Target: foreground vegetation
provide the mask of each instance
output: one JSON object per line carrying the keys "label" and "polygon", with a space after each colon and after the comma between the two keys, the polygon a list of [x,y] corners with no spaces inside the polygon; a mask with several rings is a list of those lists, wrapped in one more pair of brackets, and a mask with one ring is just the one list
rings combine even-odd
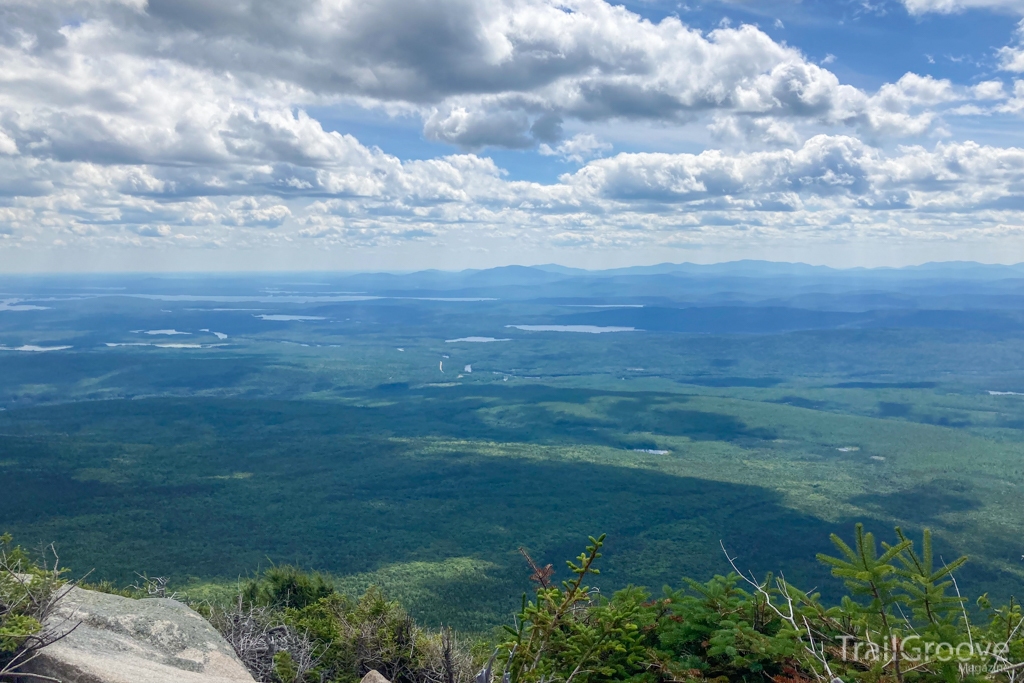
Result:
{"label": "foreground vegetation", "polygon": [[33,561],[23,549],[14,545],[11,535],[0,535],[0,680],[15,678],[18,669],[36,657],[40,651],[62,638],[73,629],[73,625],[59,619],[56,623],[48,619],[56,606],[71,586],[64,578],[65,571],[60,568],[56,555],[50,555],[39,561]]}
{"label": "foreground vegetation", "polygon": [[[552,565],[538,566],[524,550],[535,587],[533,597],[526,595],[511,622],[489,635],[459,638],[451,628],[429,629],[419,626],[397,602],[388,599],[378,587],[371,587],[356,601],[339,592],[330,576],[274,565],[244,583],[231,601],[190,601],[225,636],[257,680],[272,683],[354,683],[373,669],[395,683],[584,683],[627,681],[634,683],[837,683],[950,683],[974,681],[1015,682],[1024,672],[1024,615],[1016,598],[997,606],[984,594],[971,598],[961,593],[955,574],[967,561],[966,556],[947,562],[935,554],[929,530],[916,543],[897,528],[891,542],[880,543],[858,523],[850,542],[832,534],[833,553],[816,557],[846,589],[841,600],[823,601],[819,592],[800,590],[781,575],[756,578],[727,556],[734,571],[702,582],[684,577],[681,587],[666,587],[657,596],[640,587],[627,587],[607,597],[591,584],[599,569],[606,537],[591,538],[585,552],[567,564],[570,578],[557,583]],[[7,572],[0,575],[0,658],[0,677],[44,644],[43,615],[33,598],[60,599],[60,572],[32,567],[6,537],[3,558]],[[147,579],[117,593],[134,597],[164,593],[162,580]],[[115,591],[109,584],[91,587]]]}
{"label": "foreground vegetation", "polygon": [[817,555],[849,592],[836,605],[825,605],[818,594],[801,591],[781,577],[757,580],[738,571],[702,583],[686,578],[681,589],[666,588],[658,598],[639,588],[626,588],[607,599],[586,587],[605,538],[592,538],[586,552],[569,566],[575,577],[556,588],[540,570],[536,598],[525,603],[499,652],[508,678],[512,683],[545,681],[586,682],[621,680],[658,682],[681,681],[835,681],[902,681],[1015,680],[1024,654],[1021,607],[1015,600],[995,608],[983,594],[972,606],[960,593],[952,573],[966,563],[966,556],[948,564],[935,559],[928,530],[918,547],[897,528],[895,541],[877,546],[874,537],[857,524],[852,544],[831,536],[838,556]]}
{"label": "foreground vegetation", "polygon": [[214,622],[236,643],[240,624],[247,620],[286,628],[294,635],[290,644],[264,655],[271,666],[254,670],[266,680],[292,682],[333,681],[349,683],[375,668],[395,683],[450,683],[470,680],[474,671],[482,667],[481,681],[500,678],[507,683],[592,683],[618,681],[661,683],[847,681],[910,683],[998,680],[1012,683],[1024,669],[1024,616],[1016,599],[995,607],[984,594],[971,601],[961,594],[954,575],[967,561],[966,556],[947,563],[935,556],[929,530],[917,544],[897,528],[892,542],[880,544],[858,524],[850,543],[833,534],[834,555],[817,555],[847,592],[835,605],[823,602],[819,593],[802,591],[781,576],[755,579],[729,560],[737,571],[702,582],[690,579],[655,596],[640,587],[628,587],[608,597],[588,584],[599,571],[605,537],[592,538],[585,552],[567,565],[572,577],[556,585],[552,566],[539,567],[527,556],[536,586],[533,598],[524,595],[520,610],[501,634],[466,648],[448,629],[432,632],[419,629],[399,606],[372,588],[356,603],[339,594],[326,577],[286,567],[271,568],[244,586],[235,609],[206,608]]}

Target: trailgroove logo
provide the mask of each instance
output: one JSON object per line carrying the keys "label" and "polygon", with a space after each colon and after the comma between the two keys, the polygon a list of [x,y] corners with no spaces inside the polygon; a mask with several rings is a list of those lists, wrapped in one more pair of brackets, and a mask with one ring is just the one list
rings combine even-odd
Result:
{"label": "trailgroove logo", "polygon": [[843,661],[851,661],[868,664],[892,661],[897,653],[899,660],[913,663],[924,662],[949,662],[954,661],[963,664],[996,658],[1005,658],[1009,651],[1010,647],[1008,642],[968,641],[958,643],[922,641],[920,636],[912,635],[901,639],[895,637],[880,644],[867,640],[860,640],[853,636],[841,636]]}

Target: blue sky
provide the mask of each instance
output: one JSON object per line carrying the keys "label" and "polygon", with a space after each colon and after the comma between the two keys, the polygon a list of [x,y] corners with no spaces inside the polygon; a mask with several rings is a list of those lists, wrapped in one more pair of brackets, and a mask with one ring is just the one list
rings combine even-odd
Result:
{"label": "blue sky", "polygon": [[966,82],[998,73],[993,47],[1009,44],[1016,27],[1016,16],[1006,11],[968,11],[911,15],[901,2],[880,0],[866,3],[860,0],[808,0],[804,2],[716,2],[694,3],[664,2],[637,2],[625,3],[631,10],[655,20],[673,14],[704,30],[714,29],[725,17],[734,23],[754,23],[777,41],[786,41],[804,51],[810,58],[820,60],[832,53],[837,58],[829,67],[844,81],[863,88],[875,88],[898,79],[908,71]]}
{"label": "blue sky", "polygon": [[1024,261],[1024,0],[812,0],[606,3],[600,0],[243,0],[227,3],[186,0],[11,0],[0,5],[0,268],[5,271],[463,268],[552,261],[583,267],[761,258],[839,265],[896,265],[956,259],[1004,262]]}

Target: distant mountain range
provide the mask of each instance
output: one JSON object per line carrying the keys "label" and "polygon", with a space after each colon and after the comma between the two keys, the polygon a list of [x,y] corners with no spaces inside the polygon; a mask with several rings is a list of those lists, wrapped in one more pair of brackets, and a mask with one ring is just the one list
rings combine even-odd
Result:
{"label": "distant mountain range", "polygon": [[0,276],[0,296],[18,297],[20,292],[58,296],[174,295],[308,298],[309,302],[347,296],[493,299],[504,303],[527,302],[557,306],[634,306],[630,308],[552,309],[552,318],[560,324],[627,326],[653,331],[719,333],[742,332],[778,332],[807,329],[910,327],[1004,331],[1024,330],[1024,264],[993,265],[970,262],[943,262],[900,268],[862,268],[840,269],[796,263],[747,260],[707,265],[670,263],[593,271],[555,265],[513,266],[454,272],[431,270],[408,273],[341,273],[163,274]]}
{"label": "distant mountain range", "polygon": [[876,309],[973,309],[1024,310],[1024,265],[990,265],[967,262],[933,263],[904,268],[840,269],[803,264],[760,261],[740,261],[710,265],[666,264],[594,271],[552,265],[507,267],[449,272],[433,270],[402,274],[373,273],[322,275],[336,289],[392,296],[487,297],[509,300],[547,300],[552,303],[603,304],[640,304],[650,306],[691,307],[751,305],[838,311],[864,311]]}

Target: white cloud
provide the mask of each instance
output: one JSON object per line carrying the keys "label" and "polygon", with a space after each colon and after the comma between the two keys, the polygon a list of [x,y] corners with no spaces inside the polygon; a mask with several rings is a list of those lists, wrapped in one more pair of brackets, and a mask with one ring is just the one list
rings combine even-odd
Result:
{"label": "white cloud", "polygon": [[[290,190],[280,181],[298,170],[274,165],[237,181],[230,170],[193,187],[205,195],[152,194],[149,183],[132,184],[126,180],[141,173],[138,167],[46,161],[36,171],[63,182],[49,194],[17,198],[17,216],[0,217],[16,239],[30,228],[36,236],[80,246],[121,245],[144,247],[168,239],[184,248],[282,246],[295,236],[358,247],[392,245],[413,240],[442,240],[466,230],[531,240],[539,248],[559,244],[623,245],[672,244],[680,240],[721,241],[753,228],[765,239],[885,236],[897,225],[911,226],[921,240],[938,233],[950,238],[1004,229],[1019,217],[1019,198],[1024,190],[1024,150],[959,143],[907,147],[888,155],[850,136],[814,135],[798,148],[731,154],[715,149],[698,154],[629,153],[596,160],[550,184],[507,180],[492,160],[468,154],[407,163],[363,147],[337,166],[317,168],[310,178],[316,185]],[[376,176],[378,182],[362,185],[353,193],[346,177]],[[233,183],[248,183],[249,196],[239,197],[246,185],[235,186],[235,199],[217,192]],[[25,159],[13,158],[1,177],[21,166]],[[261,195],[256,190],[277,185],[277,195]]]}
{"label": "white cloud", "polygon": [[18,149],[16,144],[13,139],[2,130],[0,130],[0,154],[13,155],[18,153]]}
{"label": "white cloud", "polygon": [[1001,112],[1013,114],[1019,114],[1024,113],[1024,80],[1015,80],[1014,85],[1013,96],[1004,103],[998,108]]}
{"label": "white cloud", "polygon": [[158,237],[163,238],[171,236],[172,231],[169,225],[140,225],[133,228],[133,232],[141,236],[148,237]]}
{"label": "white cloud", "polygon": [[[603,0],[384,0],[368,3],[349,0],[252,0],[246,3],[72,2],[81,21],[63,23],[67,2],[42,0],[13,6],[6,18],[8,26],[0,51],[5,67],[0,107],[18,145],[30,143],[30,153],[111,161],[150,161],[161,155],[200,163],[232,154],[286,154],[264,138],[276,124],[265,111],[346,102],[423,116],[426,137],[468,148],[494,145],[517,148],[561,142],[563,121],[651,121],[680,126],[713,112],[721,116],[772,117],[815,125],[847,126],[885,135],[917,135],[927,130],[934,117],[908,109],[928,105],[930,100],[910,97],[894,113],[889,95],[864,93],[753,26],[723,27],[705,34],[670,16],[656,23]],[[331,146],[306,150],[301,130],[286,153],[332,154]]]}
{"label": "white cloud", "polygon": [[[591,3],[611,15],[596,28],[585,23],[595,19],[584,13],[556,13],[563,18],[544,23],[551,45],[543,50],[568,60],[567,50],[580,53],[571,60],[580,66],[527,89],[506,90],[495,94],[452,94],[433,110],[424,130],[430,138],[472,147],[490,142],[522,148],[557,132],[561,118],[570,117],[583,121],[612,120],[649,120],[684,123],[713,110],[731,116],[787,118],[822,124],[860,127],[872,133],[917,135],[928,129],[932,116],[909,113],[910,108],[940,101],[917,96],[903,87],[904,100],[898,104],[899,116],[893,116],[894,93],[868,94],[840,82],[832,72],[808,61],[799,51],[776,43],[754,26],[718,29],[705,36],[670,17],[655,25],[619,8],[609,8],[603,3]],[[917,76],[916,86],[927,83],[950,87],[950,83]],[[600,58],[592,54],[602,47]],[[556,48],[559,40],[569,44]]]}
{"label": "white cloud", "polygon": [[961,12],[968,9],[987,9],[1020,13],[1024,13],[1024,0],[902,0],[904,5],[911,14],[940,13],[947,14]]}
{"label": "white cloud", "polygon": [[240,226],[261,226],[271,228],[279,227],[291,216],[291,212],[287,206],[276,202],[273,198],[265,198],[262,202],[254,197],[246,197],[229,203],[229,211],[234,223]]}
{"label": "white cloud", "polygon": [[714,138],[721,140],[746,141],[756,141],[768,146],[798,146],[803,139],[792,123],[773,117],[740,117],[732,115],[715,117],[708,127]]}
{"label": "white cloud", "polygon": [[1000,100],[1005,99],[1007,95],[1004,90],[1004,85],[1002,81],[994,80],[977,83],[972,89],[972,94],[976,100]]}
{"label": "white cloud", "polygon": [[576,135],[569,139],[562,142],[554,148],[542,142],[539,148],[540,154],[547,156],[560,156],[563,160],[581,163],[588,159],[598,156],[612,149],[612,145],[601,141],[593,134],[583,133]]}
{"label": "white cloud", "polygon": [[1024,47],[1004,47],[1000,49],[1000,66],[1003,70],[1015,72],[1024,72]]}
{"label": "white cloud", "polygon": [[815,136],[798,149],[728,155],[716,150],[695,154],[624,154],[590,162],[587,166],[563,180],[581,196],[603,198],[623,202],[653,201],[718,206],[718,199],[733,205],[748,204],[751,208],[794,207],[814,203],[853,208],[880,207],[924,208],[936,205],[955,206],[963,209],[1013,199],[1024,185],[1024,149],[987,147],[971,143],[938,144],[932,151],[920,146],[902,148],[897,155],[888,156],[850,136]]}
{"label": "white cloud", "polygon": [[1020,73],[1024,71],[1024,19],[1018,25],[1016,30],[1017,44],[1000,48],[997,52],[1000,62],[1000,67],[1002,70]]}
{"label": "white cloud", "polygon": [[[945,116],[1024,112],[1024,81],[1016,81],[1012,97],[996,79],[969,87],[911,73],[870,93],[841,82],[835,74],[750,25],[699,33],[672,16],[656,24],[599,0],[415,0],[313,2],[252,0],[248,12],[236,3],[57,2],[8,3],[0,38],[0,222],[4,247],[34,243],[152,248],[171,243],[190,249],[282,246],[299,237],[360,246],[440,240],[460,231],[497,235],[546,248],[552,244],[611,245],[727,240],[742,229],[760,236],[889,234],[902,224],[918,236],[972,234],[1018,224],[1024,177],[1020,150],[954,143],[892,147],[904,137],[936,135]],[[550,184],[512,180],[490,157],[469,152],[411,162],[326,127],[308,112],[345,103],[388,115],[421,116],[426,137],[466,147],[533,147],[581,166]],[[588,125],[623,126],[638,119],[653,130],[710,129],[723,148],[695,154],[616,154]],[[63,23],[71,9],[80,20]]]}

